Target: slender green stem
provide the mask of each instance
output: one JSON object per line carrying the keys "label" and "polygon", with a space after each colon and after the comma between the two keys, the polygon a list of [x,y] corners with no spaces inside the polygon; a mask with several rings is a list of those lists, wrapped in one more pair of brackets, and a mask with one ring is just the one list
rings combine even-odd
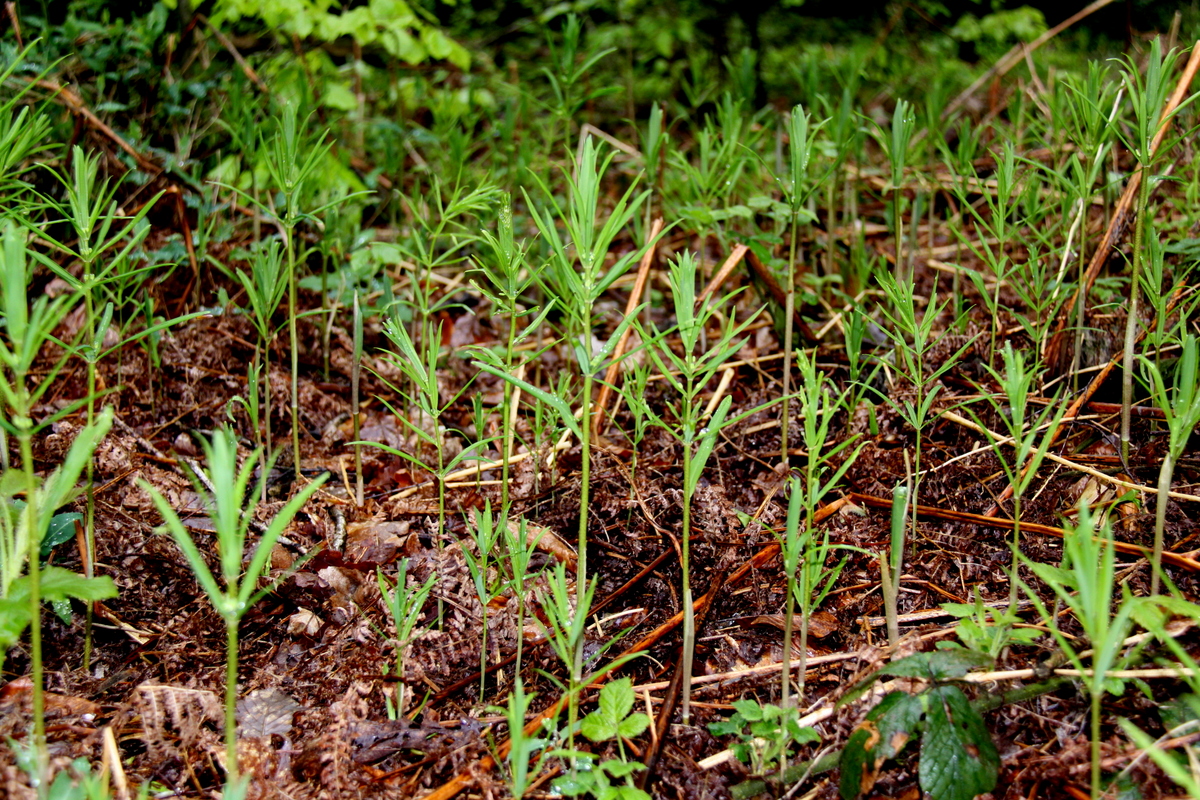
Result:
{"label": "slender green stem", "polygon": [[238,778],[238,767],[236,721],[237,678],[238,660],[238,621],[234,619],[226,619],[227,644],[226,653],[225,729],[227,783],[232,784]]}
{"label": "slender green stem", "polygon": [[299,355],[297,325],[297,310],[298,298],[294,236],[294,228],[288,227],[287,232],[288,268],[288,319],[291,366],[291,404],[293,461],[295,481],[299,482],[301,478],[301,465],[298,386]]}
{"label": "slender green stem", "polygon": [[[683,671],[681,713],[683,725],[690,725],[692,672],[695,640],[695,621],[690,580],[690,514],[691,494],[685,492],[682,514],[681,568],[683,577],[682,588],[683,623],[683,645],[681,658]],[[685,477],[685,489],[690,480],[692,465],[692,443],[690,439],[684,442],[683,457],[683,473]],[[685,408],[685,413],[690,414]]]}
{"label": "slender green stem", "polygon": [[1147,208],[1149,204],[1149,175],[1145,164],[1138,169],[1142,177],[1139,187],[1139,195],[1134,234],[1132,274],[1130,279],[1128,312],[1124,342],[1120,441],[1121,456],[1123,461],[1128,461],[1131,429],[1131,411],[1133,392],[1134,348],[1137,326],[1139,290],[1139,279],[1142,263]]}
{"label": "slender green stem", "polygon": [[[95,540],[95,496],[93,479],[94,471],[94,459],[89,455],[85,468],[85,482],[86,504],[84,529],[85,535],[84,575],[88,579],[94,578],[94,564],[96,555]],[[99,354],[92,352],[87,361],[87,427],[91,428],[95,422],[96,370],[96,359]],[[89,672],[93,640],[92,632],[93,620],[93,602],[85,602],[85,628],[83,666],[85,672]],[[88,343],[94,343],[96,335],[95,329],[94,304],[91,291],[85,292],[85,316],[88,322]]]}
{"label": "slender green stem", "polygon": [[786,291],[783,352],[784,357],[783,366],[782,392],[783,396],[781,416],[781,463],[786,471],[789,460],[789,426],[790,408],[793,322],[795,303],[795,268],[798,228],[798,215],[793,211],[791,218],[791,237],[788,262],[788,274]]}
{"label": "slender green stem", "polygon": [[[501,511],[507,512],[509,505],[509,461],[512,456],[513,433],[511,419],[511,409],[513,386],[510,381],[503,381],[501,433],[502,438],[501,455]],[[517,318],[516,302],[514,299],[508,313],[509,325],[505,359],[506,368],[512,373],[515,347]],[[477,432],[477,435],[482,436],[484,432]]]}
{"label": "slender green stem", "polygon": [[781,707],[786,709],[790,706],[791,662],[794,616],[794,595],[796,580],[794,575],[788,574],[786,587],[787,595],[785,603],[784,638],[782,658]]}
{"label": "slender green stem", "polygon": [[38,480],[34,470],[34,460],[32,450],[32,422],[25,413],[14,414],[14,422],[18,428],[18,438],[21,457],[27,480],[27,501],[25,512],[28,516],[28,565],[31,619],[30,654],[32,681],[33,741],[39,779],[45,786],[49,768],[46,738],[44,693],[43,686],[44,675],[42,653],[40,564],[40,543],[38,533],[42,529],[38,518],[40,509],[37,502]]}

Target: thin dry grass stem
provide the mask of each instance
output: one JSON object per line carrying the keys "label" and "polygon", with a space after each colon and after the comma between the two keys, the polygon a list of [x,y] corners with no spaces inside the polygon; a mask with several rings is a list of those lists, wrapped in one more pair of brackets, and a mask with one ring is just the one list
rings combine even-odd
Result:
{"label": "thin dry grass stem", "polygon": [[[1048,452],[1044,458],[1075,471],[1083,473],[1114,486],[1143,493],[1157,495],[1159,490],[1153,487],[1122,480],[1087,466]],[[952,412],[946,410],[941,416],[946,419],[976,432],[992,436],[998,444],[1012,444],[1011,438],[998,434]],[[1200,502],[1200,496],[1168,491],[1168,497],[1176,500],[1192,502]]]}
{"label": "thin dry grass stem", "polygon": [[[1010,519],[920,505],[915,508],[919,517],[952,521],[1011,531],[1014,521]],[[851,492],[846,497],[847,501],[855,504],[877,508],[891,508],[892,502],[889,498],[878,497]],[[1163,562],[1195,572],[1200,572],[1200,562],[1186,555],[1164,551],[1162,555]],[[1065,531],[1057,527],[1022,521],[1021,528],[1023,533],[1034,533],[1052,536],[1061,539],[1065,537]],[[1148,559],[1152,553],[1151,548],[1118,541],[1112,543],[1116,552]]]}
{"label": "thin dry grass stem", "polygon": [[[1118,353],[1101,368],[1067,410],[1048,444],[1048,448],[1052,447],[1073,422],[1079,419],[1079,412],[1090,403],[1092,397],[1109,376],[1123,362],[1123,353]],[[1012,486],[1009,485],[1002,491],[993,504],[985,513],[985,517],[995,517],[999,512],[999,505],[1012,497]],[[1175,309],[1183,295],[1183,285],[1175,289],[1166,309],[1168,315]],[[1137,337],[1139,343],[1144,337],[1146,332],[1144,329]],[[1022,469],[1021,475],[1025,474],[1029,466],[1027,463]],[[1073,307],[1073,300],[1066,307]],[[1051,455],[1048,449],[1047,456]],[[1200,52],[1199,46],[1196,52]]]}
{"label": "thin dry grass stem", "polygon": [[195,14],[195,18],[207,27],[219,43],[230,55],[245,75],[261,93],[269,97],[272,95],[269,87],[245,59],[230,39],[214,26],[204,14]]}
{"label": "thin dry grass stem", "polygon": [[[1130,177],[1120,198],[1113,211],[1110,223],[1093,254],[1082,283],[1064,307],[1074,309],[1081,292],[1085,295],[1089,293],[1102,268],[1108,263],[1113,251],[1123,236],[1136,201],[1142,177],[1142,169],[1141,165]],[[1156,153],[1172,122],[1175,109],[1182,103],[1200,65],[1200,39],[1193,46],[1189,59],[1171,96],[1166,102],[1159,118],[1164,120],[1151,143],[1151,157]],[[1066,323],[1065,316],[1058,323],[1053,334],[1048,338],[1042,355],[1044,363],[1049,365],[1060,363]]]}
{"label": "thin dry grass stem", "polygon": [[697,308],[723,284],[730,274],[743,259],[749,248],[743,244],[737,244],[718,271],[704,288],[696,299]]}
{"label": "thin dry grass stem", "polygon": [[[460,773],[425,796],[423,800],[449,800],[474,783],[478,777],[491,771],[496,765],[495,758],[505,759],[511,747],[510,741],[506,739],[495,748],[494,755],[486,755],[468,770]],[[755,569],[763,567],[779,554],[780,544],[776,541],[768,544],[754,556],[733,572],[724,581],[723,586],[733,585]],[[636,643],[614,658],[620,660],[647,649],[681,624],[684,615],[681,611],[646,635]],[[541,728],[543,721],[555,717],[567,704],[567,696],[563,695],[546,709],[533,717],[524,728],[526,735],[533,735]],[[814,517],[814,523],[822,522],[847,504],[847,498],[843,497],[829,503],[817,511]],[[693,607],[697,610],[705,608],[713,599],[715,592],[711,591],[693,601]],[[598,686],[615,673],[609,672],[598,681],[592,682],[591,687]]]}
{"label": "thin dry grass stem", "polygon": [[995,79],[1004,75],[1024,60],[1026,52],[1031,53],[1069,27],[1113,2],[1113,0],[1096,0],[1077,13],[1045,32],[1029,43],[1019,43],[998,60],[995,65],[978,78],[943,109],[941,117],[947,119],[978,91],[983,86]]}
{"label": "thin dry grass stem", "polygon": [[[633,332],[633,326],[627,326],[622,334],[614,351],[596,402],[592,421],[593,431],[598,440],[601,436],[608,403],[613,394],[615,383],[620,372],[620,361],[625,352],[629,339]],[[642,299],[649,274],[656,252],[656,245],[664,225],[662,217],[654,220],[647,239],[648,246],[640,261],[634,285],[627,302],[624,314],[626,319],[634,315]],[[619,395],[613,409],[614,416],[619,407],[620,400]]]}

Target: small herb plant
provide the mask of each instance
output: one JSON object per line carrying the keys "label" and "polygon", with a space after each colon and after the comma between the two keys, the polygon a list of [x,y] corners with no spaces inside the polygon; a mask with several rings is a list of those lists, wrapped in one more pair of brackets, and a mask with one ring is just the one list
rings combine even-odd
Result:
{"label": "small herb plant", "polygon": [[972,669],[991,665],[991,658],[970,650],[945,650],[900,658],[875,673],[842,701],[857,696],[882,676],[927,680],[930,685],[916,694],[893,690],[872,708],[850,736],[841,756],[840,796],[845,800],[853,800],[871,791],[885,762],[897,758],[909,742],[920,738],[919,785],[934,800],[969,800],[996,787],[1000,758],[983,719],[959,686],[952,683]]}
{"label": "small herb plant", "polygon": [[822,738],[814,729],[800,726],[798,721],[799,711],[793,706],[777,706],[743,698],[734,702],[735,713],[729,719],[708,724],[708,730],[715,736],[735,736],[739,741],[731,749],[738,760],[749,766],[752,775],[761,775],[786,769],[788,756],[802,745],[819,742]]}
{"label": "small herb plant", "polygon": [[[245,550],[260,490],[250,486],[259,455],[255,452],[238,467],[236,439],[229,429],[216,431],[211,440],[201,440],[209,473],[207,481],[195,475],[196,492],[208,502],[219,550],[221,582],[214,576],[206,559],[174,509],[159,491],[142,480],[141,486],[150,496],[163,519],[165,528],[184,554],[199,584],[225,623],[227,640],[225,714],[226,767],[230,784],[238,778],[235,710],[237,694],[238,632],[241,619],[254,604],[275,587],[275,581],[260,589],[259,581],[268,568],[271,550],[297,513],[326,480],[327,474],[305,486],[273,518],[251,550],[248,563],[244,568]],[[268,473],[262,472],[257,480],[265,482]]]}
{"label": "small herb plant", "polygon": [[593,754],[576,751],[555,751],[554,755],[574,760],[576,768],[571,774],[554,781],[554,789],[566,796],[590,795],[598,800],[649,800],[650,795],[633,784],[632,775],[645,768],[643,764],[626,760],[624,741],[641,735],[651,723],[646,714],[632,711],[636,697],[629,678],[622,678],[606,684],[601,690],[597,709],[585,716],[580,724],[580,732],[593,743],[616,741],[620,758],[601,761]]}

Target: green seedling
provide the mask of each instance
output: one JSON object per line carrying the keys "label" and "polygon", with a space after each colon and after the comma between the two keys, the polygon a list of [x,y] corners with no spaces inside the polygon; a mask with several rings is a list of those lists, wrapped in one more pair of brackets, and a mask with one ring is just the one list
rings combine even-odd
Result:
{"label": "green seedling", "polygon": [[[1023,355],[1006,342],[1003,352],[1004,373],[985,367],[1001,388],[1004,396],[983,392],[985,398],[1003,424],[1008,436],[1002,438],[993,433],[974,413],[969,411],[986,435],[994,453],[1001,464],[1008,485],[1012,487],[1013,508],[1012,573],[1016,576],[1019,565],[1022,501],[1050,447],[1066,410],[1064,404],[1050,400],[1037,415],[1030,414],[1030,396],[1037,377],[1036,371],[1029,369]],[[1009,605],[1014,608],[1018,598],[1018,583],[1014,580],[1010,584]],[[1013,449],[1012,460],[1005,458],[1003,444]],[[1028,416],[1031,420],[1027,428],[1025,420]]]}
{"label": "green seedling", "polygon": [[[540,278],[541,269],[526,266],[524,242],[515,241],[511,196],[504,192],[501,196],[496,235],[484,230],[483,237],[492,255],[490,260],[475,259],[476,268],[487,281],[476,283],[480,289],[504,315],[508,325],[503,354],[499,357],[491,350],[478,350],[481,358],[506,374],[516,374],[517,345],[539,329],[555,304],[551,301],[522,328],[518,321],[531,313],[522,304],[526,295]],[[512,409],[513,383],[504,381],[501,408],[501,510],[509,509],[509,462],[513,454],[513,416]]]}
{"label": "green seedling", "polygon": [[567,685],[570,737],[574,736],[578,710],[578,695],[584,686],[582,675],[582,656],[585,639],[586,620],[593,601],[596,585],[595,581],[586,581],[581,570],[575,580],[580,584],[587,584],[581,589],[577,589],[576,599],[572,600],[565,565],[559,561],[547,576],[547,591],[539,594],[539,606],[546,618],[545,624],[538,618],[537,623],[555,654],[568,670],[570,677]]}
{"label": "green seedling", "polygon": [[[1133,619],[1154,636],[1160,647],[1170,653],[1171,658],[1163,657],[1158,658],[1160,666],[1173,670],[1191,691],[1181,694],[1175,686],[1171,687],[1168,701],[1159,705],[1159,714],[1166,730],[1163,739],[1187,736],[1194,732],[1200,712],[1200,666],[1179,639],[1177,626],[1180,620],[1193,624],[1200,620],[1200,607],[1176,594],[1168,597],[1159,595],[1134,599]],[[1170,779],[1186,791],[1189,797],[1200,796],[1200,781],[1191,767],[1196,756],[1194,745],[1185,744],[1182,754],[1161,747],[1162,739],[1156,740],[1130,720],[1122,718],[1118,723],[1142,753],[1146,753]]]}
{"label": "green seedling", "polygon": [[734,735],[739,741],[731,749],[738,760],[749,766],[753,775],[764,775],[771,771],[782,772],[787,769],[788,756],[796,748],[805,744],[819,742],[822,738],[813,728],[799,726],[797,708],[786,704],[779,706],[744,699],[733,702],[735,712],[729,719],[709,724],[708,731],[715,736]]}
{"label": "green seedling", "polygon": [[384,607],[390,617],[395,634],[395,659],[394,674],[398,687],[394,710],[395,716],[399,717],[406,710],[403,690],[405,677],[405,652],[414,635],[425,604],[437,580],[437,574],[431,574],[425,582],[414,589],[410,588],[407,581],[409,561],[406,557],[400,561],[394,583],[390,582],[383,574],[382,568],[377,568],[377,582]]}
{"label": "green seedling", "polygon": [[[102,345],[114,312],[110,302],[100,310],[100,292],[107,284],[128,282],[159,265],[151,264],[135,269],[130,266],[133,253],[151,231],[144,219],[162,193],[155,195],[131,218],[118,212],[116,196],[120,184],[98,180],[100,153],[88,156],[76,145],[72,150],[73,169],[70,176],[54,174],[66,190],[66,204],[60,204],[46,197],[46,204],[62,215],[75,238],[73,245],[58,241],[39,230],[39,236],[49,241],[52,247],[67,257],[69,267],[75,262],[81,264],[78,275],[49,257],[39,256],[39,260],[67,283],[83,300],[85,317],[84,344],[77,352],[87,363],[87,425],[95,424],[98,362],[104,351]],[[91,578],[95,556],[95,503],[92,478],[93,466],[89,460],[85,470],[86,508],[84,525],[86,554],[83,571]],[[83,662],[85,670],[90,668],[92,615],[90,604],[86,612]]]}
{"label": "green seedling", "polygon": [[[541,211],[525,196],[535,223],[551,251],[550,263],[542,277],[548,292],[557,299],[568,323],[568,342],[583,377],[579,417],[560,393],[554,395],[501,370],[497,365],[476,361],[477,368],[513,383],[554,409],[565,427],[578,437],[581,445],[581,483],[577,588],[581,608],[587,575],[587,530],[589,507],[591,451],[590,420],[594,375],[601,369],[633,317],[626,319],[598,351],[592,350],[591,335],[595,302],[626,271],[640,253],[634,250],[618,258],[608,270],[604,263],[614,240],[633,217],[648,193],[634,194],[637,185],[631,186],[619,199],[603,224],[598,224],[601,179],[612,161],[612,154],[599,161],[593,139],[589,136],[583,143],[576,176],[568,179],[571,201],[566,209],[561,207],[548,187],[543,186],[544,193],[550,198],[555,212]],[[573,682],[581,679],[582,651],[578,652],[572,672]],[[562,220],[568,236],[565,240],[554,220],[555,216]]]}
{"label": "green seedling", "polygon": [[[506,759],[508,784],[512,797],[519,799],[525,797],[544,770],[544,763],[547,756],[545,749],[549,742],[548,738],[529,735],[525,732],[526,718],[536,693],[526,694],[518,667],[513,689],[505,707],[490,707],[490,712],[503,714],[508,725],[509,739],[509,749]],[[557,719],[546,720],[546,726],[553,730]]]}
{"label": "green seedling", "polygon": [[277,221],[282,231],[286,256],[286,279],[288,290],[288,323],[290,356],[292,444],[295,480],[301,479],[299,407],[299,353],[297,328],[298,310],[298,264],[302,258],[297,230],[302,223],[317,220],[320,214],[357,196],[349,194],[312,209],[305,208],[313,195],[318,177],[318,168],[327,161],[333,143],[324,132],[314,137],[307,130],[308,120],[298,121],[296,107],[288,103],[276,121],[275,131],[269,141],[260,133],[258,137],[259,148],[266,156],[263,163],[280,195],[281,205],[261,203],[256,193],[251,195],[233,185],[217,184],[239,194],[265,215]]}
{"label": "green seedling", "polygon": [[1156,595],[1159,588],[1167,506],[1175,467],[1200,422],[1200,371],[1198,367],[1198,352],[1200,345],[1196,336],[1189,333],[1183,337],[1181,355],[1175,367],[1173,384],[1168,390],[1158,365],[1142,355],[1142,364],[1156,404],[1163,413],[1168,429],[1168,446],[1160,467],[1156,501],[1155,528],[1152,561],[1151,595]]}
{"label": "green seedling", "polygon": [[899,641],[898,604],[901,580],[903,572],[904,547],[908,520],[909,507],[912,502],[912,490],[907,478],[895,486],[893,492],[889,544],[889,549],[878,554],[880,565],[881,593],[884,601],[885,621],[889,644],[894,649]]}
{"label": "green seedling", "polygon": [[[91,443],[72,450],[70,480],[60,485],[59,480],[48,484],[39,479],[33,451],[34,435],[79,407],[77,402],[37,422],[34,416],[48,390],[52,388],[73,350],[63,345],[62,355],[40,371],[39,380],[33,381],[34,365],[45,346],[62,343],[52,335],[78,298],[69,292],[52,299],[43,294],[30,304],[29,292],[31,272],[28,268],[27,233],[6,220],[0,227],[0,307],[3,311],[3,336],[0,340],[0,397],[6,413],[0,414],[0,428],[5,432],[5,493],[11,498],[23,489],[27,500],[18,522],[9,521],[4,531],[4,562],[0,567],[7,582],[6,592],[15,584],[24,562],[29,568],[22,591],[27,593],[27,613],[23,616],[14,611],[11,618],[15,626],[23,618],[31,626],[30,657],[33,687],[34,751],[37,755],[39,775],[45,776],[48,764],[45,735],[42,650],[40,618],[42,590],[38,556],[48,523],[57,508],[72,498],[70,491],[102,434],[98,432],[106,414],[87,427]],[[15,437],[20,458],[19,470],[10,473],[7,460],[7,436]],[[56,597],[65,599],[66,593],[59,586]],[[14,642],[24,628],[23,623],[13,636]],[[55,491],[52,495],[44,495],[47,485]]]}
{"label": "green seedling", "polygon": [[475,554],[464,547],[462,552],[480,604],[480,626],[481,632],[479,697],[482,702],[484,697],[488,651],[488,609],[492,601],[503,593],[504,587],[497,571],[491,563],[492,553],[501,537],[501,532],[507,528],[507,514],[502,510],[498,521],[493,517],[489,501],[482,513],[474,515],[473,524],[468,524],[468,529],[476,548]]}
{"label": "green seedling", "polygon": [[[260,466],[265,473],[265,458],[267,449],[274,445],[271,430],[270,352],[272,342],[279,328],[273,324],[273,317],[281,302],[288,286],[288,273],[285,267],[282,244],[276,238],[260,243],[251,257],[251,269],[249,274],[239,268],[237,276],[244,288],[250,304],[250,318],[258,335],[255,352],[255,365],[261,361],[263,420],[265,427],[260,444],[262,462]],[[254,395],[258,395],[259,373],[254,376]],[[259,441],[260,433],[255,420],[254,438]]]}
{"label": "green seedling", "polygon": [[1039,630],[1032,628],[1017,628],[1013,626],[1021,620],[1012,604],[1001,609],[986,607],[976,587],[974,603],[943,603],[940,608],[960,620],[954,629],[963,647],[986,654],[996,660],[1004,650],[1012,645],[1031,645],[1042,635]]}
{"label": "green seedling", "polygon": [[[238,646],[238,630],[241,619],[254,604],[278,585],[279,578],[260,588],[258,583],[268,569],[271,550],[296,515],[327,478],[326,474],[304,487],[275,516],[252,548],[246,561],[246,548],[259,492],[257,487],[249,494],[258,456],[256,452],[238,467],[236,439],[229,429],[215,432],[211,441],[201,440],[208,471],[208,481],[193,475],[197,493],[207,501],[219,551],[220,583],[209,568],[207,561],[175,510],[159,491],[144,481],[140,485],[150,496],[164,521],[164,526],[184,555],[198,582],[226,626],[225,739],[228,777],[231,782],[238,779],[236,717]],[[268,479],[265,472],[257,478],[260,483]]]}
{"label": "green seedling", "polygon": [[692,596],[690,565],[691,505],[700,476],[714,450],[721,431],[736,420],[727,419],[733,398],[726,396],[708,418],[702,404],[702,392],[724,363],[736,353],[743,343],[740,338],[750,321],[737,324],[731,316],[727,318],[718,338],[705,349],[699,347],[701,337],[716,308],[730,307],[731,296],[695,309],[697,262],[691,253],[683,253],[670,265],[670,282],[681,353],[677,354],[661,335],[649,346],[648,352],[672,389],[678,394],[677,425],[671,424],[651,412],[654,422],[678,440],[683,448],[683,495],[681,551],[683,626],[682,668],[683,672],[681,711],[684,725],[690,722],[690,697],[692,662],[696,632]]}
{"label": "green seedling", "polygon": [[617,48],[581,52],[582,22],[578,15],[573,12],[567,15],[562,31],[562,40],[557,46],[553,37],[547,35],[546,43],[550,51],[551,66],[541,70],[549,85],[552,97],[545,105],[563,126],[562,141],[564,150],[569,152],[572,133],[572,122],[583,105],[598,98],[620,91],[619,87],[610,85],[588,90],[582,85],[590,71],[606,56]]}
{"label": "green seedling", "polygon": [[[530,571],[531,561],[543,533],[530,538],[527,521],[522,516],[515,526],[506,520],[499,528],[504,551],[507,555],[507,564],[503,565],[507,570],[510,588],[517,601],[517,610],[516,631],[523,631],[526,617],[526,583],[535,576]],[[519,676],[522,668],[523,635],[517,635],[514,674]]]}
{"label": "green seedling", "polygon": [[1134,223],[1130,289],[1124,340],[1121,423],[1121,458],[1128,460],[1135,365],[1135,343],[1137,338],[1139,289],[1144,257],[1144,244],[1149,223],[1148,214],[1152,187],[1157,178],[1154,173],[1157,164],[1171,149],[1171,140],[1156,149],[1155,140],[1177,114],[1197,96],[1191,95],[1167,116],[1163,115],[1164,106],[1173,82],[1171,77],[1180,52],[1174,49],[1163,55],[1161,37],[1152,41],[1144,73],[1131,57],[1122,66],[1123,81],[1133,109],[1133,132],[1127,135],[1120,127],[1117,131],[1123,142],[1136,159],[1140,178]]}
{"label": "green seedling", "polygon": [[787,466],[789,459],[789,442],[791,371],[795,301],[796,263],[800,221],[813,221],[814,216],[808,208],[808,203],[829,173],[814,181],[810,174],[810,162],[813,158],[816,131],[825,123],[812,127],[808,113],[800,104],[793,108],[788,121],[789,147],[789,181],[784,191],[788,202],[790,235],[784,317],[783,351],[784,355],[782,392],[784,397],[781,414],[781,463]]}
{"label": "green seedling", "polygon": [[[880,273],[879,280],[889,302],[882,312],[890,324],[884,327],[884,332],[894,345],[894,369],[912,385],[913,399],[883,398],[915,432],[911,490],[911,531],[915,540],[921,471],[922,439],[924,430],[932,415],[933,406],[942,387],[938,379],[953,367],[973,343],[968,341],[957,351],[939,362],[933,369],[927,371],[926,360],[931,350],[945,338],[950,329],[945,329],[935,337],[933,332],[938,318],[946,308],[948,301],[940,301],[935,290],[931,295],[923,314],[918,317],[914,286],[911,281],[899,283],[886,273]],[[892,567],[899,576],[899,563],[892,562]]]}
{"label": "green seedling", "polygon": [[[788,587],[785,616],[781,705],[789,708],[790,666],[794,607],[799,602],[801,612],[799,690],[802,697],[805,680],[809,619],[827,595],[840,574],[846,560],[831,568],[827,567],[828,556],[837,548],[830,544],[828,530],[819,539],[815,529],[815,514],[823,499],[853,465],[861,449],[861,445],[849,453],[826,479],[826,475],[838,454],[845,454],[853,445],[857,437],[851,436],[831,447],[827,445],[832,416],[842,407],[848,389],[835,398],[824,373],[817,368],[815,357],[801,350],[796,353],[801,382],[799,397],[803,418],[802,433],[806,454],[799,476],[791,478],[787,522],[781,542],[781,550]],[[800,520],[801,512],[804,516],[803,529]]]}
{"label": "green seedling", "polygon": [[1038,592],[1022,582],[1020,584],[1073,667],[1082,673],[1080,680],[1090,699],[1091,767],[1091,797],[1096,800],[1101,796],[1101,747],[1102,698],[1107,693],[1119,694],[1124,690],[1121,682],[1108,677],[1109,671],[1119,668],[1133,657],[1134,653],[1125,651],[1123,642],[1129,631],[1134,604],[1127,588],[1114,616],[1112,608],[1115,582],[1115,554],[1110,526],[1106,523],[1098,532],[1088,506],[1080,504],[1078,525],[1068,529],[1064,538],[1062,566],[1056,567],[1033,561],[1022,555],[1021,562],[1052,589],[1058,601],[1078,622],[1091,649],[1091,669],[1085,671],[1083,660],[1086,656],[1062,630],[1059,615],[1047,609]]}
{"label": "green seedling", "polygon": [[446,476],[467,459],[474,457],[487,444],[487,440],[478,440],[465,447],[456,455],[447,460],[442,424],[443,413],[470,387],[466,384],[443,404],[438,375],[438,364],[441,348],[441,325],[427,329],[421,339],[421,351],[410,336],[406,326],[399,316],[397,306],[392,311],[384,325],[384,334],[396,350],[382,353],[381,359],[405,376],[414,390],[410,393],[394,385],[381,375],[381,382],[405,400],[413,410],[389,408],[419,441],[435,450],[435,463],[429,466],[419,453],[412,454],[379,442],[364,443],[400,457],[433,473],[437,482],[438,500],[438,540],[440,544],[445,530],[446,499],[445,488]]}
{"label": "green seedling", "polygon": [[890,176],[887,189],[892,195],[892,222],[896,256],[894,278],[897,283],[911,282],[912,277],[909,262],[903,248],[903,228],[902,217],[903,189],[905,182],[904,172],[906,167],[912,138],[916,128],[916,116],[909,101],[899,100],[896,104],[889,129],[885,130],[882,126],[874,125],[870,130],[883,150],[890,164]]}

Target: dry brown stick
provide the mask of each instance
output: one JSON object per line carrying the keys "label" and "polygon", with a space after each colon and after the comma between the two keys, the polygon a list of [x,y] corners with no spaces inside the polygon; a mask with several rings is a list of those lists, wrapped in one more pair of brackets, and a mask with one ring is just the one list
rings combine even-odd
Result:
{"label": "dry brown stick", "polygon": [[[627,325],[618,342],[612,356],[612,362],[608,368],[593,412],[592,429],[598,441],[609,400],[613,392],[613,387],[620,369],[620,362],[633,330],[632,325]],[[640,262],[634,286],[626,305],[625,316],[627,320],[634,315],[643,295],[651,264],[653,263],[657,242],[663,227],[663,218],[658,218],[653,222],[648,238],[648,246]]]}
{"label": "dry brown stick", "polygon": [[[1128,223],[1128,218],[1138,194],[1144,165],[1140,165],[1130,178],[1114,210],[1109,226],[1094,253],[1081,284],[1064,307],[1069,310],[1074,308],[1081,294],[1087,295],[1103,267],[1122,238]],[[1156,153],[1170,125],[1173,113],[1182,101],[1200,65],[1200,40],[1193,48],[1188,62],[1173,93],[1164,106],[1160,117],[1163,121],[1151,143],[1151,160]],[[1052,336],[1048,339],[1043,351],[1043,363],[1049,364],[1060,363],[1068,314],[1061,317]]]}
{"label": "dry brown stick", "polygon": [[[1011,531],[1016,521],[1009,519],[920,505],[916,507],[918,516],[922,517],[952,521]],[[847,496],[851,502],[877,508],[892,508],[892,499],[854,493]],[[1200,562],[1181,554],[1164,552],[1162,561],[1196,572],[1200,572]],[[1065,538],[1065,532],[1062,528],[1034,523],[1021,522],[1021,531]],[[1151,555],[1151,549],[1134,544],[1113,540],[1113,547],[1117,552],[1149,559]]]}
{"label": "dry brown stick", "polygon": [[59,100],[73,112],[83,117],[94,127],[102,133],[133,158],[144,169],[154,174],[162,173],[162,168],[136,150],[110,127],[96,116],[76,93],[50,79],[36,80],[36,85],[53,93],[53,97]]}
{"label": "dry brown stick", "polygon": [[[648,782],[652,777],[668,734],[670,721],[681,692],[684,674],[682,659],[677,659],[675,670],[660,709],[658,718],[655,723],[656,733],[652,738],[652,745],[648,747],[643,762],[646,768],[638,777],[637,782],[638,787],[644,790]],[[696,631],[701,629],[724,583],[723,573],[716,571],[710,589],[704,596],[707,600],[696,613]]]}
{"label": "dry brown stick", "polygon": [[[492,756],[488,754],[470,769],[459,774],[423,798],[423,800],[449,800],[473,783],[477,775],[490,771],[497,764]],[[616,657],[620,660],[647,649],[682,622],[684,612],[680,611]],[[725,585],[732,585],[742,578],[752,569],[764,566],[779,552],[780,546],[778,542],[771,542],[725,579]],[[541,727],[543,722],[556,716],[566,704],[568,696],[564,695],[547,709],[536,715],[523,729],[526,735],[534,735]],[[845,496],[825,505],[815,513],[814,522],[821,522],[846,505],[848,500]],[[693,602],[693,610],[702,610],[715,594],[711,588],[710,591]],[[505,758],[511,749],[511,741],[505,741],[495,749],[498,758]]]}
{"label": "dry brown stick", "polygon": [[[783,308],[787,307],[787,294],[772,274],[752,250],[748,250],[745,255],[746,262],[760,282],[765,286],[773,301]],[[798,309],[793,310],[795,332],[804,338],[810,344],[818,341],[811,329],[802,319]]]}
{"label": "dry brown stick", "polygon": [[[1123,359],[1123,353],[1119,353],[1110,360],[1091,380],[1080,395],[1068,408],[1058,426],[1052,435],[1046,451],[1056,443],[1061,435],[1076,418],[1081,410],[1088,404],[1094,394]],[[999,505],[1011,498],[1014,487],[1011,483],[1005,487],[985,516],[993,517],[1000,512]],[[1167,315],[1173,311],[1182,296],[1184,287],[1181,283],[1176,289],[1167,307]],[[1032,455],[1030,461],[1023,466],[1020,473],[1022,480],[1032,464]],[[1138,335],[1138,342],[1146,335],[1144,331]]]}
{"label": "dry brown stick", "polygon": [[233,43],[210,22],[207,17],[202,14],[195,14],[196,18],[206,26],[222,46],[232,57],[248,79],[264,94],[270,96],[270,89],[248,62],[244,58]]}
{"label": "dry brown stick", "polygon": [[722,285],[734,268],[741,262],[749,248],[743,244],[737,244],[734,249],[718,271],[695,300],[697,306],[702,305],[713,292]]}
{"label": "dry brown stick", "polygon": [[1034,52],[1053,37],[1072,25],[1113,2],[1113,0],[1096,0],[1083,9],[1054,27],[1048,30],[1029,43],[1019,43],[998,60],[993,66],[959,94],[942,112],[941,117],[945,119],[958,109],[981,87],[995,78],[1002,76],[1024,60],[1025,54]]}

